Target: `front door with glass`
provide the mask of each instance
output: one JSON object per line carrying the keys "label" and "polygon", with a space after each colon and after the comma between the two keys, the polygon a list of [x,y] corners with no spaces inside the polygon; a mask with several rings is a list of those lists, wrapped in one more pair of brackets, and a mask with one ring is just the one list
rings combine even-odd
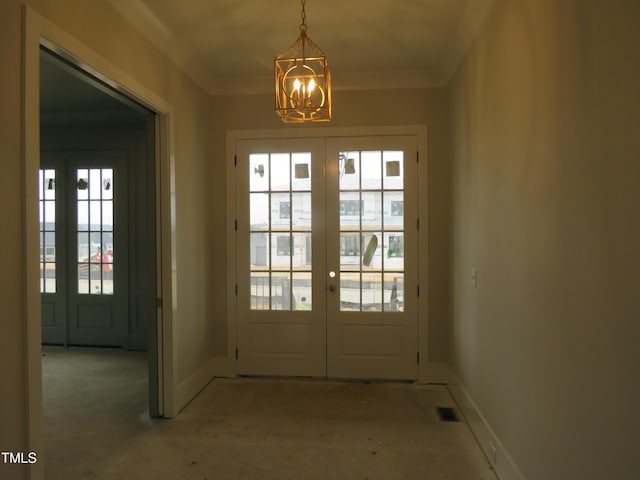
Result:
{"label": "front door with glass", "polygon": [[343,137],[285,140],[244,140],[237,143],[237,208],[238,274],[237,317],[238,371],[242,374],[324,376],[342,378],[417,379],[417,177],[415,136],[402,137]]}

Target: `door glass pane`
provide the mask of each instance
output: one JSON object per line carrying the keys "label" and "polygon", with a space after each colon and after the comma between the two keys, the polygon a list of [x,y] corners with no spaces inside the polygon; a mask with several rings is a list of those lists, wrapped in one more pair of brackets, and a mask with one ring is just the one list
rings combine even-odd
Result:
{"label": "door glass pane", "polygon": [[56,173],[54,169],[41,169],[39,172],[39,218],[40,256],[39,260],[40,266],[40,289],[41,293],[56,293],[57,288],[56,279],[56,198]]}
{"label": "door glass pane", "polygon": [[270,306],[270,277],[269,272],[251,272],[250,277],[250,301],[252,310],[269,310]]}
{"label": "door glass pane", "polygon": [[382,311],[382,275],[377,273],[363,273],[362,278],[362,311],[377,312]]}
{"label": "door glass pane", "polygon": [[404,170],[403,151],[384,151],[383,154],[384,169],[383,167],[384,179],[384,190],[402,190],[404,187]]}
{"label": "door glass pane", "polygon": [[89,263],[78,263],[77,267],[78,289],[78,294],[90,294],[89,285]]}
{"label": "door glass pane", "polygon": [[292,153],[292,190],[295,191],[311,191],[311,154],[307,152],[302,153]]}
{"label": "door glass pane", "polygon": [[403,298],[404,258],[404,232],[403,151],[376,151],[348,152],[339,153],[338,160],[340,175],[339,210],[341,310],[352,310],[373,312],[388,311],[402,311],[398,294]]}
{"label": "door glass pane", "polygon": [[250,234],[250,267],[251,271],[263,270],[267,270],[269,266],[268,243],[268,233],[259,232]]}
{"label": "door glass pane", "polygon": [[271,184],[270,189],[273,191],[290,191],[290,179],[291,175],[290,166],[290,154],[271,154],[270,162],[271,176]]}
{"label": "door glass pane", "polygon": [[292,227],[295,229],[302,229],[309,230],[311,226],[312,202],[311,192],[305,192],[303,193],[293,193],[291,198],[292,202]]}
{"label": "door glass pane", "polygon": [[268,230],[269,224],[269,194],[265,193],[250,193],[250,226],[251,230]]}
{"label": "door glass pane", "polygon": [[285,230],[289,230],[291,223],[291,198],[289,193],[271,193],[271,225],[272,229]]}
{"label": "door glass pane", "polygon": [[250,243],[249,265],[250,269],[251,310],[310,310],[312,306],[311,284],[312,272],[312,253],[311,230],[312,223],[311,156],[309,152],[252,154],[249,159],[250,169],[250,223],[249,227]]}
{"label": "door glass pane", "polygon": [[401,232],[390,232],[384,234],[384,239],[383,252],[385,256],[385,271],[396,271],[400,272],[404,271],[404,234]]}
{"label": "door glass pane", "polygon": [[384,224],[388,227],[398,227],[402,229],[404,222],[404,195],[402,191],[384,191]]}
{"label": "door glass pane", "polygon": [[340,270],[345,271],[360,271],[361,247],[361,237],[359,232],[357,233],[341,232],[340,237]]}
{"label": "door glass pane", "polygon": [[382,237],[380,232],[362,232],[362,244],[363,252],[361,257],[362,267],[363,271],[379,271],[383,269],[382,247]]}
{"label": "door glass pane", "polygon": [[361,289],[360,272],[342,272],[340,276],[340,302],[342,311],[357,311],[361,310]]}
{"label": "door glass pane", "polygon": [[271,233],[271,264],[272,270],[285,270],[289,271],[291,267],[292,252],[291,245],[291,237],[290,233]]}
{"label": "door glass pane", "polygon": [[292,270],[306,270],[310,271],[312,267],[311,260],[310,250],[312,245],[312,237],[310,232],[295,232],[292,234],[293,242],[293,252],[291,252],[292,260]]}
{"label": "door glass pane", "polygon": [[269,191],[269,180],[270,176],[269,171],[269,158],[268,154],[254,154],[250,156],[250,189],[252,192],[265,191]]}
{"label": "door glass pane", "polygon": [[362,152],[361,157],[362,182],[361,189],[366,190],[372,189],[375,190],[380,190],[382,182],[381,157],[381,151],[365,151],[367,152]]}
{"label": "door glass pane", "polygon": [[113,169],[102,169],[102,200],[108,200],[113,199]]}
{"label": "door glass pane", "polygon": [[404,275],[401,273],[387,273],[384,277],[384,312],[398,312],[404,310]]}
{"label": "door glass pane", "polygon": [[363,229],[379,229],[382,224],[382,193],[379,191],[366,191],[361,193],[362,199],[362,225]]}
{"label": "door glass pane", "polygon": [[292,274],[293,304],[293,310],[311,310],[312,304],[312,295],[311,272],[297,272]]}
{"label": "door glass pane", "polygon": [[271,277],[271,310],[291,310],[291,274],[288,272],[272,272]]}
{"label": "door glass pane", "polygon": [[348,190],[360,190],[360,152],[341,152],[339,155],[339,177],[340,175],[339,187],[341,191]]}

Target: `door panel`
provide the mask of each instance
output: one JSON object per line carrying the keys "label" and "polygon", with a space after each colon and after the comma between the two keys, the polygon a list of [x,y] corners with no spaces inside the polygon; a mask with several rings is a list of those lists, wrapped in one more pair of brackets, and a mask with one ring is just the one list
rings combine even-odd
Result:
{"label": "door panel", "polygon": [[63,232],[58,228],[59,220],[64,213],[64,205],[63,190],[61,186],[64,182],[62,172],[54,166],[53,157],[43,158],[43,167],[39,172],[40,271],[41,275],[40,287],[42,303],[42,342],[52,344],[66,344],[66,303],[63,299],[66,295],[66,284],[64,274],[64,268],[60,268],[65,252]]}
{"label": "door panel", "polygon": [[238,303],[238,373],[243,374],[265,375],[320,376],[325,373],[325,322],[323,277],[315,273],[324,269],[324,252],[315,245],[322,245],[323,217],[314,213],[320,211],[323,200],[322,144],[318,141],[287,140],[283,141],[242,141],[237,145],[238,171]]}
{"label": "door panel", "polygon": [[331,377],[394,379],[417,379],[417,170],[415,156],[417,149],[415,137],[327,138],[327,252],[329,291],[327,306],[327,374]]}
{"label": "door panel", "polygon": [[128,316],[127,298],[128,294],[126,267],[128,262],[126,177],[124,173],[124,155],[118,151],[98,154],[77,154],[68,162],[67,169],[73,182],[70,186],[74,207],[70,209],[73,220],[70,241],[74,243],[70,250],[76,253],[68,258],[69,272],[73,287],[69,286],[69,343],[74,345],[121,346],[126,343]]}
{"label": "door panel", "polygon": [[408,137],[325,138],[285,140],[244,140],[237,143],[238,273],[238,373],[243,374],[326,376],[344,378],[417,379],[417,168],[415,162],[416,138]]}

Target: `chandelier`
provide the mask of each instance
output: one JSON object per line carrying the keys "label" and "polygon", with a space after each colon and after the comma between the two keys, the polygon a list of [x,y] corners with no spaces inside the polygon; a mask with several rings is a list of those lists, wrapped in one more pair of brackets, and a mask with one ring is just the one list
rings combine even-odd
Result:
{"label": "chandelier", "polygon": [[299,37],[287,50],[275,57],[274,63],[275,79],[275,109],[285,123],[318,122],[325,122],[331,120],[331,81],[329,67],[325,56],[321,49],[307,36],[307,30],[305,8],[305,0],[301,0],[302,6],[302,20]]}

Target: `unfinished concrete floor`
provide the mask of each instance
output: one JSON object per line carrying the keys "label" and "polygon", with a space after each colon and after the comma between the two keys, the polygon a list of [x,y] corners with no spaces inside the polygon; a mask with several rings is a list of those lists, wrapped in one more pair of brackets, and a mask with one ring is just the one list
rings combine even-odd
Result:
{"label": "unfinished concrete floor", "polygon": [[[124,480],[145,478],[175,480],[268,479],[362,479],[496,480],[495,476],[465,422],[440,422],[435,407],[456,407],[445,387],[394,383],[355,383],[323,381],[269,379],[215,379],[174,420],[150,420],[144,418],[144,409],[130,398],[125,387],[117,389],[128,399],[116,400],[113,392],[95,393],[94,398],[108,398],[121,407],[96,410],[92,402],[79,402],[83,411],[75,411],[68,406],[58,412],[68,417],[55,421],[47,420],[49,435],[59,438],[81,439],[82,449],[78,452],[72,444],[50,446],[47,452],[52,469],[47,469],[47,479],[75,479]],[[53,401],[53,387],[45,388],[45,400]],[[94,372],[105,377],[102,370]]]}

